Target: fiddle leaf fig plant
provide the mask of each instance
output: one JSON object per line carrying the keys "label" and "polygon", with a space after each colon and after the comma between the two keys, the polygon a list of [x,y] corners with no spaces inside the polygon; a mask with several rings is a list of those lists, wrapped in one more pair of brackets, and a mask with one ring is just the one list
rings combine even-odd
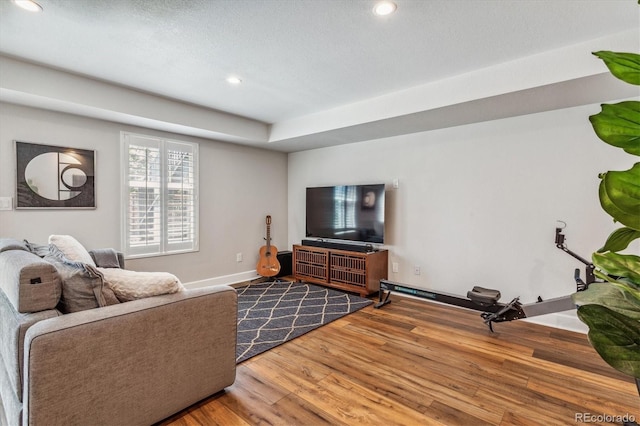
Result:
{"label": "fiddle leaf fig plant", "polygon": [[[589,328],[589,340],[593,347],[608,364],[622,372],[635,377],[640,389],[640,304],[640,255],[620,253],[634,246],[634,241],[640,239],[640,162],[636,162],[628,171],[610,171],[600,174],[599,195],[601,207],[617,223],[623,226],[610,234],[603,246],[592,255],[592,261],[596,268],[595,275],[604,282],[590,284],[588,289],[574,294],[573,299],[578,307],[578,316]],[[640,101],[630,100],[611,105],[603,103],[601,112],[589,118],[596,134],[602,141],[635,156],[640,156]],[[602,51],[593,54],[603,60],[612,74],[619,79],[629,84],[640,85],[640,54]]]}

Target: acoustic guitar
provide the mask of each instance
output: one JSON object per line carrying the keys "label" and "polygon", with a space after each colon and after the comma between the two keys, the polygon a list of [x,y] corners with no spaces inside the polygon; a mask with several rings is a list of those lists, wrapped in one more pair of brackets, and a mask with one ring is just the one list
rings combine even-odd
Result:
{"label": "acoustic guitar", "polygon": [[266,245],[260,248],[259,255],[260,256],[256,267],[258,275],[265,277],[272,277],[278,274],[280,271],[281,266],[277,258],[277,248],[271,244],[270,230],[271,220],[271,215],[266,215]]}

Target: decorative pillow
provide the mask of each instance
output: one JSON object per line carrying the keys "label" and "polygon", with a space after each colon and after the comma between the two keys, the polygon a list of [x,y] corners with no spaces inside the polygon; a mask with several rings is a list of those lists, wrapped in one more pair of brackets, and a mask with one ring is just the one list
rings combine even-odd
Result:
{"label": "decorative pillow", "polygon": [[32,243],[28,241],[25,238],[24,242],[30,252],[42,258],[49,254],[49,246],[47,243],[46,245],[42,244]]}
{"label": "decorative pillow", "polygon": [[64,255],[68,259],[72,261],[84,263],[95,267],[96,265],[88,252],[81,243],[78,242],[74,237],[67,235],[50,235],[48,240],[49,244],[54,244]]}
{"label": "decorative pillow", "polygon": [[176,276],[172,274],[164,272],[138,272],[129,270],[112,268],[97,268],[103,275],[105,283],[110,287],[121,302],[129,301],[158,295],[175,293],[184,289],[184,287]]}
{"label": "decorative pillow", "polygon": [[50,247],[50,252],[44,259],[54,265],[60,276],[62,281],[62,294],[57,308],[63,313],[70,313],[110,305],[118,302],[113,292],[105,287],[102,274],[93,266],[80,262],[75,262],[65,257],[63,253],[53,243]]}
{"label": "decorative pillow", "polygon": [[[117,297],[114,292],[108,285],[104,284],[102,289],[102,294],[104,298],[105,302],[107,306],[121,303],[119,299]],[[104,283],[104,279],[103,282]]]}

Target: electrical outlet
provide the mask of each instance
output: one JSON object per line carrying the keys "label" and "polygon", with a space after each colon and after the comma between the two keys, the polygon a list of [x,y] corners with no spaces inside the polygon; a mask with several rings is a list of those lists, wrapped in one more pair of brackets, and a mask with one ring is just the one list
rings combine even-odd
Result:
{"label": "electrical outlet", "polygon": [[399,267],[398,262],[392,262],[392,272],[396,273],[399,272]]}
{"label": "electrical outlet", "polygon": [[420,267],[419,265],[415,265],[414,268],[414,274],[416,275],[420,275],[421,272]]}
{"label": "electrical outlet", "polygon": [[241,253],[237,253],[236,256],[236,262],[242,262],[243,260],[243,254]]}
{"label": "electrical outlet", "polygon": [[0,210],[12,210],[12,197],[0,197]]}

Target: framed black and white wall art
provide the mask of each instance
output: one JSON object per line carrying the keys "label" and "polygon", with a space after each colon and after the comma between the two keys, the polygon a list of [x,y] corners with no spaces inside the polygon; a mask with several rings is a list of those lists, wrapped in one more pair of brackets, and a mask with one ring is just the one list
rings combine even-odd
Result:
{"label": "framed black and white wall art", "polygon": [[96,209],[95,186],[95,151],[57,146],[15,141],[16,163],[17,167],[16,186],[16,209],[36,209],[67,208]]}

